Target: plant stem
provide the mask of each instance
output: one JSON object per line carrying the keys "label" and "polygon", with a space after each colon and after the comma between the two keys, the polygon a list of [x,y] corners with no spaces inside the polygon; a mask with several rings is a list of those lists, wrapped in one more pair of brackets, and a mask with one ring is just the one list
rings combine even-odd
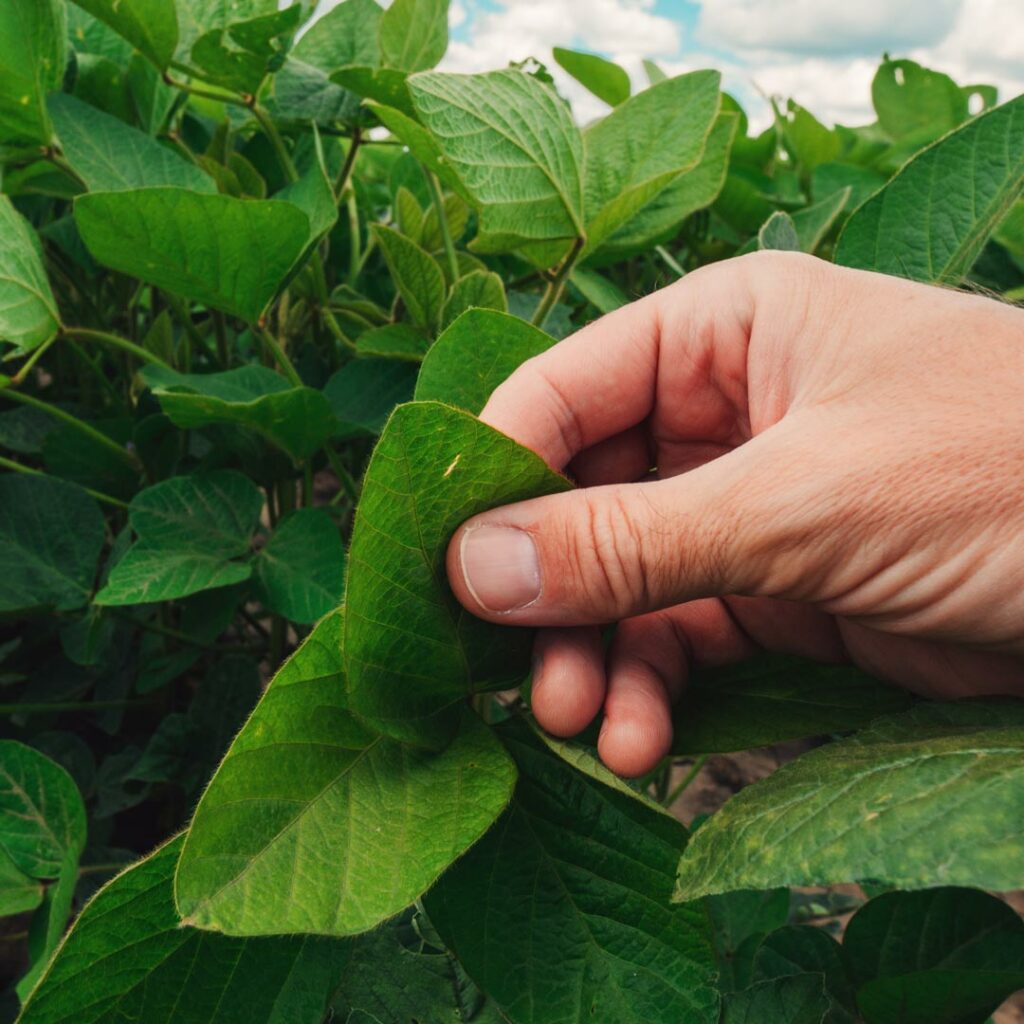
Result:
{"label": "plant stem", "polygon": [[297,387],[302,387],[302,381],[296,369],[284,350],[271,332],[262,326],[256,325],[255,329],[270,351],[279,367],[292,384]]}
{"label": "plant stem", "polygon": [[708,755],[702,755],[696,759],[688,773],[684,777],[668,795],[662,803],[667,808],[671,807],[694,780],[703,768],[708,758]]}
{"label": "plant stem", "polygon": [[[187,305],[175,296],[168,293],[164,293],[169,306],[175,317],[195,345],[209,354],[213,354],[210,347],[199,331],[193,321]],[[225,365],[220,369],[228,369]]]}
{"label": "plant stem", "polygon": [[210,651],[221,651],[225,649],[225,645],[218,645],[214,643],[207,643],[199,641],[185,633],[157,623],[143,621],[117,607],[112,607],[108,610],[116,617],[123,620],[144,631],[176,640],[189,646]]}
{"label": "plant stem", "polygon": [[338,494],[332,503],[336,502],[344,492],[354,502],[358,502],[359,492],[357,483],[342,463],[340,459],[329,445],[325,445],[324,449],[331,467],[342,486],[342,490]]}
{"label": "plant stem", "polygon": [[349,250],[350,254],[347,281],[350,287],[354,287],[361,267],[361,242],[360,227],[357,203],[354,192],[348,196],[346,203],[349,225],[350,243]]}
{"label": "plant stem", "polygon": [[78,327],[68,327],[63,329],[64,337],[85,341],[93,341],[111,346],[133,355],[140,360],[151,365],[157,365],[167,369],[172,369],[171,365],[155,354],[128,340],[104,331]]}
{"label": "plant stem", "polygon": [[686,271],[669,251],[663,245],[658,245],[654,247],[656,252],[669,268],[681,278],[686,275]]}
{"label": "plant stem", "polygon": [[336,202],[340,203],[352,173],[358,151],[362,141],[361,129],[356,127],[353,132],[350,146],[334,187],[334,191]]}
{"label": "plant stem", "polygon": [[563,261],[555,275],[549,282],[531,321],[534,326],[542,328],[554,306],[560,298],[577,257],[583,246],[583,238],[576,238],[572,248]]}
{"label": "plant stem", "polygon": [[307,459],[304,465],[303,488],[303,495],[302,506],[307,508],[312,506],[313,500],[313,473],[311,460]]}
{"label": "plant stem", "polygon": [[[46,476],[50,475],[35,469],[0,456],[0,467],[27,475],[40,476]],[[121,509],[127,510],[130,506],[121,500],[88,488],[83,488],[89,495],[99,501]]]}
{"label": "plant stem", "polygon": [[247,104],[261,128],[268,138],[287,181],[294,182],[298,180],[299,176],[292,159],[274,121],[268,114],[256,101]]}
{"label": "plant stem", "polygon": [[225,318],[223,313],[217,310],[212,310],[212,316],[216,339],[218,360],[225,371],[230,367],[230,355],[228,346],[226,326]]}
{"label": "plant stem", "polygon": [[37,362],[54,343],[59,335],[55,334],[52,338],[35,349],[26,362],[12,379],[13,386],[17,387],[22,384]]}
{"label": "plant stem", "polygon": [[322,260],[319,253],[314,253],[311,259],[311,270],[319,307],[324,322],[335,339],[354,352],[356,344],[350,339],[338,323],[329,307],[329,298]]}
{"label": "plant stem", "polygon": [[139,469],[140,465],[135,455],[107,436],[71,414],[55,406],[34,397],[10,388],[2,388],[0,394],[11,400],[40,410],[70,426],[112,452],[134,469]]}
{"label": "plant stem", "polygon": [[452,237],[445,213],[443,195],[436,175],[424,167],[424,173],[431,196],[438,218],[445,253],[448,264],[452,285],[458,279],[459,275],[458,261]]}
{"label": "plant stem", "polygon": [[238,106],[249,106],[245,98],[237,94],[228,92],[221,93],[173,78],[170,74],[164,73],[163,78],[165,83],[188,94],[218,102],[226,103]]}

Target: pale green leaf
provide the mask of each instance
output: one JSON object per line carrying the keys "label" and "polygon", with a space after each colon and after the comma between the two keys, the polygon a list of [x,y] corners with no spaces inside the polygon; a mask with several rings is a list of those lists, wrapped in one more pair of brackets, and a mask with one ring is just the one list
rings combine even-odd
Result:
{"label": "pale green leaf", "polygon": [[582,267],[577,267],[571,273],[570,280],[587,301],[594,305],[600,313],[609,313],[628,303],[628,298],[616,284],[596,271]]}
{"label": "pale green leaf", "polygon": [[196,593],[242,582],[252,576],[249,564],[225,560],[222,556],[137,544],[119,561],[106,585],[95,598],[96,604],[103,606],[118,606],[155,603],[185,597]]}
{"label": "pale green leaf", "polygon": [[331,994],[345,970],[349,951],[345,943],[308,936],[259,939],[235,939],[181,926],[173,901],[172,879],[183,841],[177,837],[109,882],[85,908],[22,1011],[18,1024],[115,1024],[128,1020],[159,1024],[319,1024],[323,1020]]}
{"label": "pale green leaf", "polygon": [[174,56],[178,41],[178,18],[174,0],[74,0],[77,4],[108,25],[134,46],[160,70],[165,70]]}
{"label": "pale green leaf", "polygon": [[480,988],[489,995],[512,1024],[588,1024],[592,1021],[613,1021],[622,1024],[712,1024],[719,1018],[708,921],[701,907],[670,905],[674,863],[687,838],[686,829],[667,813],[566,764],[520,722],[510,722],[498,731],[518,764],[520,776],[510,808],[491,831],[444,875],[425,899],[426,910],[445,943]]}
{"label": "pale green leaf", "polygon": [[401,186],[396,193],[394,205],[394,214],[401,234],[418,245],[421,243],[424,217],[424,212],[415,196],[405,186]]}
{"label": "pale green leaf", "polygon": [[[444,218],[451,239],[455,244],[461,239],[467,228],[471,210],[469,205],[461,196],[455,188],[455,194],[445,195],[443,200]],[[431,204],[425,214],[420,244],[429,251],[436,252],[444,247],[444,237],[436,204]],[[468,254],[456,253],[457,259]]]}
{"label": "pale green leaf", "polygon": [[306,624],[314,623],[341,603],[344,587],[345,551],[339,529],[328,512],[318,508],[304,508],[296,511],[281,521],[255,560],[255,573],[268,607],[291,621]]}
{"label": "pale green leaf", "polygon": [[417,112],[480,214],[481,232],[491,247],[514,246],[525,242],[575,238],[583,235],[583,142],[566,105],[552,90],[533,77],[513,69],[477,75],[421,73],[408,80]]}
{"label": "pale green leaf", "polygon": [[448,327],[425,356],[417,382],[415,396],[419,401],[439,401],[478,414],[495,388],[526,360],[542,353],[556,343],[552,337],[518,317],[491,310],[468,310]]}
{"label": "pale green leaf", "polygon": [[7,474],[0,477],[0,612],[13,613],[37,609],[76,610],[88,602],[104,540],[103,516],[96,502],[76,485],[50,477]]}
{"label": "pale green leaf", "polygon": [[383,252],[396,288],[413,323],[424,330],[436,332],[440,324],[446,292],[443,274],[436,260],[413,241],[396,231],[383,225],[375,224],[373,228],[374,235]]}
{"label": "pale green leaf", "polygon": [[550,469],[540,457],[462,411],[435,402],[415,402],[398,408],[389,422],[368,466],[352,533],[346,601],[346,660],[349,703],[353,712],[390,736],[435,746],[451,734],[459,703],[476,690],[518,686],[529,670],[532,630],[494,627],[467,613],[449,590],[444,567],[447,544],[456,527],[472,515],[503,504],[569,489],[568,481]]}
{"label": "pale green leaf", "polygon": [[248,201],[224,195],[204,195],[176,188],[151,188],[128,192],[86,194],[75,201],[75,221],[92,256],[104,265],[180,295],[254,322],[259,318],[308,244],[311,226],[305,214],[291,203],[276,200]]}
{"label": "pale green leaf", "polygon": [[783,211],[776,211],[766,221],[759,230],[757,238],[757,249],[764,250],[801,251],[801,241],[794,220],[789,214]]}
{"label": "pale green leaf", "polygon": [[57,93],[50,96],[47,104],[56,134],[65,157],[90,190],[115,192],[161,186],[176,186],[198,192],[213,193],[217,191],[215,182],[197,166],[188,162],[171,149],[142,132],[68,94]]}
{"label": "pale green leaf", "polygon": [[8,196],[0,195],[0,341],[13,345],[17,353],[28,353],[53,338],[60,326],[59,312],[42,263],[40,243],[31,226],[14,207]]}
{"label": "pale green leaf", "polygon": [[934,283],[958,283],[972,266],[985,242],[1018,198],[1024,185],[1024,95],[978,116],[956,131],[919,153],[892,178],[888,185],[862,205],[849,220],[836,245],[836,263]]}
{"label": "pale green leaf", "polygon": [[342,935],[366,931],[412,903],[457,856],[478,839],[505,807],[514,784],[515,768],[491,732],[465,709],[454,742],[438,755],[421,752],[379,736],[360,724],[346,708],[342,642],[342,611],[324,620],[280,671],[229,752],[198,806],[181,858],[176,881],[177,905],[191,923],[233,934],[296,932]]}
{"label": "pale green leaf", "polygon": [[507,312],[508,305],[503,282],[497,274],[484,271],[475,271],[455,281],[443,308],[442,327],[446,328],[467,310],[478,308]]}
{"label": "pale green leaf", "polygon": [[630,97],[631,87],[629,77],[625,70],[618,65],[595,54],[577,51],[560,47],[554,47],[553,54],[556,62],[569,74],[593,94],[609,105],[614,107],[626,101]]}
{"label": "pale green leaf", "polygon": [[437,65],[445,54],[448,44],[448,16],[449,0],[394,0],[379,21],[379,37],[381,60],[385,67],[395,68],[409,73],[427,70]]}
{"label": "pale green leaf", "polygon": [[872,879],[899,886],[972,885],[998,890],[1014,888],[1024,874],[1024,835],[1019,826],[1024,807],[1024,703],[992,700],[949,704],[923,704],[903,714],[885,717],[855,736],[810,752],[735,796],[698,831],[680,862],[677,897],[683,899],[741,888],[820,884]]}

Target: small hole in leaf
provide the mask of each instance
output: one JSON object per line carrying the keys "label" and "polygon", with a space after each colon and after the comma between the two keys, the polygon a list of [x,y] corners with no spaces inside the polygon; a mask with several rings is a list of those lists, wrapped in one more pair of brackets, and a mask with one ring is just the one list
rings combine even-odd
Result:
{"label": "small hole in leaf", "polygon": [[897,85],[902,86],[905,84],[905,75],[903,67],[897,67],[894,71],[894,79]]}
{"label": "small hole in leaf", "polygon": [[968,100],[968,110],[971,115],[976,115],[982,112],[985,106],[985,102],[984,98],[980,93],[974,92],[969,95]]}

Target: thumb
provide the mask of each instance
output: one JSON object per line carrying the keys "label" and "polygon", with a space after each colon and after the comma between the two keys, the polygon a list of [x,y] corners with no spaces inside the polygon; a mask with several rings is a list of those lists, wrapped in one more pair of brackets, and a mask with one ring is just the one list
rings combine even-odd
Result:
{"label": "thumb", "polygon": [[446,552],[449,578],[458,600],[478,617],[508,624],[542,626],[586,625],[615,621],[696,598],[734,593],[760,594],[771,585],[775,565],[786,550],[799,559],[808,526],[795,506],[800,488],[781,471],[784,462],[768,439],[769,431],[727,454],[692,471],[665,480],[587,488],[510,505],[473,517],[459,528]]}

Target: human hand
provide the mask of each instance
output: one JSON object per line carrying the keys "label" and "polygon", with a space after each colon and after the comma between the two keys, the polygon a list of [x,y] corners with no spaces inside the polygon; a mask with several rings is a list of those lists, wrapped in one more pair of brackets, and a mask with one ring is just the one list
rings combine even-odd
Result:
{"label": "human hand", "polygon": [[[605,707],[598,753],[620,775],[643,775],[668,751],[671,740],[670,704],[683,690],[690,665],[725,664],[766,648],[828,661],[851,660],[869,672],[935,697],[1024,692],[1024,473],[1024,312],[989,299],[834,266],[799,254],[759,253],[702,268],[672,286],[608,315],[522,366],[493,395],[480,417],[577,479],[579,490],[491,510],[464,523],[448,547],[448,573],[456,595],[470,612],[496,623],[539,627],[532,705],[539,724],[558,736],[578,733]],[[606,657],[598,624],[619,622]]]}

